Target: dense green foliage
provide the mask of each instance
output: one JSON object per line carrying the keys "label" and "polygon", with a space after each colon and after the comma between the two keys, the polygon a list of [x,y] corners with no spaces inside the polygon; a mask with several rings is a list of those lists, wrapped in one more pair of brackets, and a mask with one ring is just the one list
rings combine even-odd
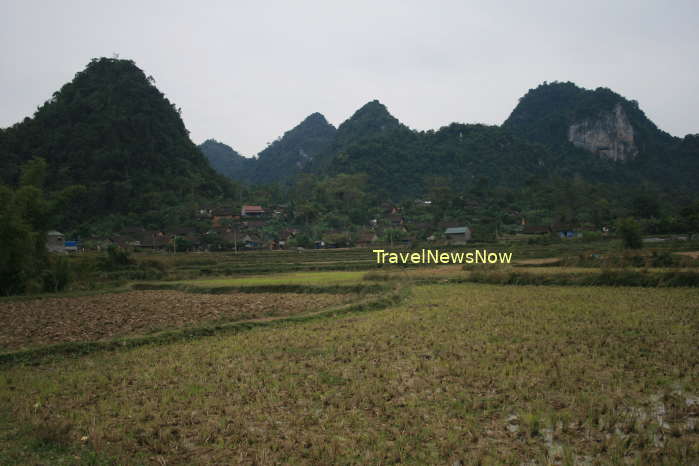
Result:
{"label": "dense green foliage", "polygon": [[[470,225],[476,240],[493,241],[501,234],[520,232],[524,225],[550,225],[558,223],[594,229],[614,225],[616,218],[636,217],[644,233],[698,233],[699,135],[676,139],[659,130],[637,106],[608,89],[584,90],[571,83],[544,84],[526,94],[502,127],[453,123],[437,130],[415,131],[398,122],[381,102],[371,100],[336,129],[320,114],[315,112],[253,158],[245,158],[228,146],[209,139],[198,148],[191,142],[178,111],[132,61],[97,58],[36,111],[36,115],[0,132],[0,181],[14,187],[28,184],[20,179],[20,166],[37,155],[45,158],[51,176],[45,187],[51,199],[59,199],[71,189],[81,197],[73,204],[55,212],[41,228],[28,226],[30,232],[60,227],[82,238],[103,237],[132,226],[160,231],[184,228],[196,231],[205,245],[220,245],[222,232],[213,232],[211,219],[201,213],[223,209],[236,213],[243,204],[259,204],[279,211],[251,234],[273,240],[290,227],[300,230],[293,242],[310,247],[319,239],[335,245],[352,244],[350,234],[369,234],[371,228],[381,240],[423,240],[443,230],[445,224]],[[632,125],[639,154],[634,160],[621,164],[572,146],[567,140],[567,129],[572,122],[596,118],[620,104]],[[30,222],[21,218],[32,209],[23,207],[13,214],[7,214],[3,232],[9,245],[29,237],[20,233]],[[31,204],[30,196],[20,188],[5,190],[3,196]],[[177,248],[189,249],[192,236],[177,238]],[[401,219],[387,219],[397,206]],[[16,259],[7,251],[8,264]]]}
{"label": "dense green foliage", "polygon": [[[368,185],[374,196],[395,201],[429,195],[429,178],[440,177],[450,191],[462,193],[478,185],[501,190],[519,189],[526,184],[551,182],[554,178],[572,179],[578,177],[588,183],[610,185],[627,200],[635,185],[644,184],[655,191],[699,191],[699,138],[690,135],[681,141],[658,129],[639,108],[635,101],[630,101],[608,89],[585,90],[571,83],[555,83],[539,85],[524,96],[502,127],[453,123],[436,131],[414,131],[403,125],[378,101],[369,102],[340,125],[334,136],[328,131],[323,140],[333,139],[326,149],[300,161],[298,148],[310,143],[308,134],[295,133],[294,145],[286,144],[287,137],[304,125],[300,125],[248,163],[233,178],[253,183],[280,181],[286,183],[300,171],[322,176],[349,173],[369,174]],[[639,156],[627,163],[617,163],[573,146],[566,137],[571,123],[597,118],[612,111],[617,105],[621,106],[633,127],[635,144],[639,147]],[[274,163],[263,163],[271,158],[267,151],[274,154]],[[278,146],[291,147],[296,150],[277,150]]]}
{"label": "dense green foliage", "polygon": [[255,170],[251,181],[255,183],[267,183],[283,181],[287,181],[304,169],[310,161],[316,160],[328,151],[334,140],[337,130],[327,122],[324,116],[319,113],[313,113],[301,123],[283,135],[258,154]]}
{"label": "dense green foliage", "polygon": [[234,180],[240,181],[251,182],[255,160],[243,156],[229,146],[214,139],[209,139],[198,146],[200,150],[208,160],[211,167],[219,173]]}
{"label": "dense green foliage", "polygon": [[[270,176],[286,183],[296,175],[292,188],[260,189],[257,194],[268,200],[292,201],[291,220],[300,224],[316,223],[336,228],[347,227],[355,219],[381,215],[373,208],[385,200],[400,203],[410,222],[435,224],[441,221],[478,225],[475,236],[482,239],[495,238],[497,232],[516,231],[523,218],[530,224],[562,223],[594,226],[613,225],[616,218],[634,216],[642,222],[642,230],[648,233],[696,232],[691,212],[685,211],[699,189],[699,137],[689,135],[681,141],[661,131],[646,117],[637,104],[607,89],[584,90],[573,83],[555,83],[540,85],[526,94],[502,127],[454,123],[435,131],[414,131],[403,125],[377,100],[367,103],[339,127],[329,148],[302,165],[301,175],[309,173],[316,188],[309,189],[310,178],[298,177],[298,170],[288,170],[289,164],[298,163],[292,152],[278,154],[279,167],[285,166],[281,159],[288,158],[284,169],[269,165]],[[639,156],[622,164],[573,146],[567,139],[568,127],[575,122],[593,120],[611,112],[620,105],[632,126]],[[337,177],[349,174],[359,176],[366,191],[357,210],[365,209],[367,216],[349,215],[345,206],[335,206],[321,187]],[[430,211],[417,209],[409,202],[417,197],[433,201]],[[250,176],[247,182],[258,183],[257,178]]]}
{"label": "dense green foliage", "polygon": [[254,158],[243,157],[230,147],[215,140],[207,140],[198,147],[207,158],[214,169],[234,180],[256,184],[265,184],[277,182],[288,183],[294,176],[302,171],[310,161],[316,160],[330,150],[331,145],[335,139],[336,129],[319,113],[313,113],[298,125],[270,144]]}
{"label": "dense green foliage", "polygon": [[0,263],[0,294],[14,294],[29,291],[58,291],[64,288],[69,280],[68,265],[60,258],[50,258],[46,249],[47,233],[56,217],[70,205],[70,200],[85,189],[79,186],[68,187],[48,198],[44,194],[43,188],[47,175],[47,162],[42,159],[33,159],[20,168],[19,185],[15,190],[0,184]]}
{"label": "dense green foliage", "polygon": [[617,230],[621,236],[624,249],[640,249],[642,246],[642,239],[640,225],[631,217],[620,219],[617,225]]}
{"label": "dense green foliage", "polygon": [[34,156],[45,157],[51,176],[47,181],[47,188],[51,193],[75,184],[86,186],[86,193],[77,207],[64,213],[61,223],[74,225],[86,220],[107,214],[136,214],[157,217],[164,208],[193,199],[224,198],[233,194],[235,188],[230,181],[215,172],[190,140],[178,109],[173,106],[155,86],[152,78],[146,76],[132,61],[102,58],[92,60],[84,71],[77,73],[73,81],[65,85],[31,117],[5,130],[0,138],[0,157],[3,183],[17,184],[19,175],[17,167]]}
{"label": "dense green foliage", "polygon": [[544,144],[563,154],[567,160],[573,160],[585,153],[568,142],[568,129],[571,124],[587,120],[594,120],[620,106],[632,126],[634,141],[639,150],[638,156],[621,168],[625,177],[614,180],[629,183],[641,179],[646,179],[666,187],[681,187],[697,191],[699,187],[699,151],[694,137],[690,136],[682,141],[660,130],[643,112],[636,101],[627,99],[607,88],[598,88],[594,90],[583,89],[570,82],[553,82],[540,85],[523,96],[509,117],[503,124],[503,128],[526,139]]}

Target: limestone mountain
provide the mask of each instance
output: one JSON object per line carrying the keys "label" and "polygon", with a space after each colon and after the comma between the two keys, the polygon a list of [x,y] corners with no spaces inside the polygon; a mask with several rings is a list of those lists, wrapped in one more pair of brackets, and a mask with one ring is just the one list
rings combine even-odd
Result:
{"label": "limestone mountain", "polygon": [[231,147],[214,139],[209,139],[198,146],[201,152],[204,154],[212,168],[222,175],[235,180],[245,181],[249,181],[253,173],[254,165],[254,159],[248,158],[241,155]]}
{"label": "limestone mountain", "polygon": [[607,88],[583,89],[570,82],[553,82],[540,85],[523,96],[509,117],[503,124],[503,128],[519,136],[548,146],[559,153],[564,154],[563,163],[572,163],[582,152],[593,154],[602,159],[623,163],[626,175],[636,175],[662,185],[687,187],[694,190],[699,189],[699,154],[692,156],[686,155],[688,145],[658,128],[643,112],[636,101],[627,99]]}
{"label": "limestone mountain", "polygon": [[695,142],[691,138],[683,141],[664,132],[645,116],[635,101],[628,100],[608,89],[587,90],[569,83],[544,83],[524,95],[502,127],[454,123],[438,130],[415,131],[402,124],[376,99],[365,104],[335,130],[320,114],[313,114],[262,152],[234,175],[226,174],[236,179],[252,183],[289,182],[298,174],[311,173],[317,176],[362,173],[369,176],[369,186],[383,197],[395,199],[425,195],[428,185],[437,177],[455,190],[486,184],[493,188],[517,188],[532,179],[579,178],[586,181],[631,186],[649,182],[659,187],[699,190],[699,153],[695,154]]}
{"label": "limestone mountain", "polygon": [[280,138],[276,140],[258,154],[253,175],[250,180],[256,183],[266,183],[290,180],[296,174],[303,170],[318,157],[330,149],[335,139],[337,131],[335,127],[328,122],[321,113],[313,113],[303,120],[300,124],[288,131]]}
{"label": "limestone mountain", "polygon": [[336,130],[321,113],[313,113],[306,118],[298,125],[270,144],[255,157],[251,158],[245,158],[229,147],[214,140],[207,140],[198,147],[209,160],[215,170],[232,179],[254,184],[267,184],[277,182],[284,183],[291,180],[294,176],[305,169],[319,156],[329,151],[335,138]]}
{"label": "limestone mountain", "polygon": [[646,117],[636,101],[631,101],[606,88],[598,88],[594,90],[583,89],[570,82],[543,83],[522,97],[510,116],[503,124],[504,128],[522,137],[560,149],[572,146],[614,161],[631,161],[676,142],[672,136],[658,129],[656,125]]}
{"label": "limestone mountain", "polygon": [[352,145],[364,143],[375,138],[379,138],[396,130],[403,130],[410,131],[407,127],[400,123],[398,119],[391,115],[386,106],[376,100],[372,100],[361,107],[339,126],[331,145],[322,153],[307,167],[306,171],[320,173],[328,171],[336,158],[346,158],[346,152]]}
{"label": "limestone mountain", "polygon": [[86,194],[79,207],[69,213],[75,223],[107,214],[137,215],[160,211],[165,207],[177,205],[189,199],[210,199],[232,195],[234,188],[231,181],[216,173],[190,139],[178,109],[155,87],[153,78],[149,77],[130,60],[99,58],[92,61],[39,108],[33,116],[3,131],[0,140],[1,181],[11,185],[16,184],[20,165],[34,157],[43,157],[48,163],[50,176],[47,188],[52,192],[73,184],[86,186]]}
{"label": "limestone mountain", "polygon": [[404,127],[394,116],[390,114],[386,106],[381,103],[377,100],[372,100],[360,108],[348,119],[339,126],[335,143],[335,148],[340,148],[356,142],[377,136],[398,128]]}

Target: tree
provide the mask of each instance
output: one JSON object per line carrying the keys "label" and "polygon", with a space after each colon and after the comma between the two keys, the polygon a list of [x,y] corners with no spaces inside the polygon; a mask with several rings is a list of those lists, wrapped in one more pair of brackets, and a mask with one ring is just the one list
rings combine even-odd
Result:
{"label": "tree", "polygon": [[23,293],[33,276],[36,269],[35,256],[36,233],[32,231],[28,224],[18,214],[12,201],[14,194],[10,189],[4,186],[0,186],[0,198],[3,202],[0,206],[0,242],[1,246],[0,251],[0,293],[6,295]]}
{"label": "tree", "polygon": [[46,291],[57,291],[66,286],[70,274],[64,261],[53,260],[49,258],[46,246],[47,233],[52,223],[71,197],[82,190],[78,187],[72,186],[57,193],[50,201],[45,197],[43,189],[47,168],[47,164],[44,159],[34,158],[22,166],[19,186],[14,190],[8,187],[0,185],[0,259],[0,294],[18,294],[42,288]]}
{"label": "tree", "polygon": [[617,228],[618,233],[621,235],[624,249],[638,249],[642,248],[642,242],[640,226],[636,220],[631,217],[627,217],[618,221]]}

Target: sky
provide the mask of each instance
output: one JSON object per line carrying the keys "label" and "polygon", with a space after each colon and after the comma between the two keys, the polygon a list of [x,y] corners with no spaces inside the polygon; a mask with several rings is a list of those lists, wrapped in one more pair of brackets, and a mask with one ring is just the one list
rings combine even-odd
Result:
{"label": "sky", "polygon": [[662,129],[678,137],[699,131],[699,4],[696,0],[650,1],[516,1],[394,1],[237,1],[61,0],[0,0],[0,127],[7,127],[29,116],[96,56],[131,58],[179,108],[194,143],[214,138],[251,157],[313,112],[320,112],[336,127],[369,100],[378,99],[403,123],[417,130],[436,129],[452,122],[502,124],[524,93],[545,81],[572,81],[585,88],[607,87],[640,104],[641,110]]}

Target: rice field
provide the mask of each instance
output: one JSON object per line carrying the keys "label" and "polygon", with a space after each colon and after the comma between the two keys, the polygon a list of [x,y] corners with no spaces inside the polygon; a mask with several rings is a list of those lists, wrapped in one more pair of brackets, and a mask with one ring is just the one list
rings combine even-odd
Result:
{"label": "rice field", "polygon": [[512,286],[466,283],[422,283],[403,279],[404,299],[399,303],[369,312],[355,312],[281,326],[254,328],[245,332],[56,360],[38,365],[8,365],[0,373],[0,464],[524,464],[699,464],[699,288]]}

